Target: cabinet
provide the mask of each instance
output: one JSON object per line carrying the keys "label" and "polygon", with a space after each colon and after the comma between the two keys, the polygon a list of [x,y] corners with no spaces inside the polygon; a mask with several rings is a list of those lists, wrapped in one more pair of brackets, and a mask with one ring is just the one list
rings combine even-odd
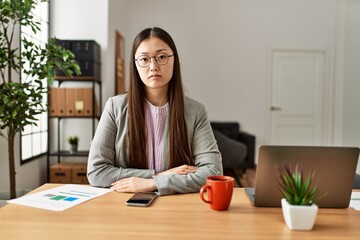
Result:
{"label": "cabinet", "polygon": [[[72,163],[86,162],[90,146],[90,142],[95,132],[97,124],[100,118],[102,98],[102,87],[100,69],[101,71],[100,58],[100,48],[96,42],[87,40],[57,40],[65,48],[69,48],[74,53],[82,72],[81,76],[68,77],[58,72],[53,84],[49,89],[48,101],[49,105],[48,124],[48,141],[47,168],[48,183],[55,170],[57,175],[63,172],[61,168],[67,169],[70,165],[73,172],[78,171],[79,165],[72,165]],[[75,152],[70,152],[70,146],[67,141],[67,137],[76,135],[80,138],[79,150]],[[82,179],[75,179],[78,183]],[[72,176],[71,172],[66,176]],[[62,166],[63,163],[68,164]],[[53,179],[61,179],[61,177]],[[69,182],[75,183],[73,180]]]}
{"label": "cabinet", "polygon": [[[48,168],[48,176],[50,176],[50,168],[54,163],[58,164],[62,162],[64,158],[73,158],[69,160],[74,160],[74,158],[87,157],[89,152],[88,149],[80,149],[76,152],[71,152],[67,140],[67,134],[76,135],[80,138],[80,142],[86,139],[92,139],[96,129],[96,125],[100,117],[102,97],[102,85],[100,81],[86,77],[75,77],[70,79],[63,77],[58,77],[54,83],[57,85],[51,87],[50,94],[50,112],[53,108],[54,102],[52,99],[56,88],[56,91],[60,90],[62,93],[58,94],[57,99],[58,101],[62,101],[60,105],[65,105],[65,110],[63,113],[53,114],[49,113],[48,122],[49,129],[48,132],[48,154],[47,158]],[[75,112],[72,114],[67,112],[67,106],[69,106],[68,102],[72,92],[75,93],[84,90],[82,95],[84,96],[85,89],[91,94],[91,114],[85,112],[86,109],[83,108],[83,112],[77,113],[78,110],[74,106]],[[81,87],[74,88],[73,83],[81,82]],[[84,98],[83,104],[80,105],[86,106],[89,98]],[[70,127],[74,127],[73,121],[77,121],[76,131]],[[78,99],[74,98],[74,104],[78,103]],[[91,130],[86,126],[91,125]],[[85,88],[86,84],[90,86]],[[70,91],[70,94],[65,93]]]}

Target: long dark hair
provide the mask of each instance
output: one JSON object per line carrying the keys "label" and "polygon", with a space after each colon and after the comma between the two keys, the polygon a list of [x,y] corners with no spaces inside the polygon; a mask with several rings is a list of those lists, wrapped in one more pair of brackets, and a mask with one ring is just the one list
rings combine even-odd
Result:
{"label": "long dark hair", "polygon": [[180,67],[180,63],[176,47],[174,42],[170,35],[164,30],[157,27],[144,29],[136,36],[133,43],[130,59],[130,80],[128,98],[128,142],[129,160],[128,167],[148,169],[146,150],[146,130],[144,104],[145,100],[145,87],[136,68],[134,59],[135,53],[141,42],[152,37],[157,37],[166,43],[172,50],[174,54],[174,63],[173,74],[168,87],[169,113],[170,111],[168,132],[170,159],[169,169],[185,164],[194,165],[189,143],[185,119],[184,106],[184,95]]}

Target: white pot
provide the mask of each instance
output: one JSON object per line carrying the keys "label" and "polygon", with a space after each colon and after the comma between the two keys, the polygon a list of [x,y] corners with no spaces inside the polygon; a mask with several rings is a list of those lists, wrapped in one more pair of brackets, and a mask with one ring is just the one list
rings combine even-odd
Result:
{"label": "white pot", "polygon": [[281,201],[283,215],[286,223],[289,228],[295,230],[310,230],[313,228],[317,215],[318,210],[318,206],[315,204],[309,205],[311,206],[295,205],[290,205],[284,197]]}
{"label": "white pot", "polygon": [[76,144],[70,144],[70,153],[72,154],[77,153],[78,149],[78,145]]}

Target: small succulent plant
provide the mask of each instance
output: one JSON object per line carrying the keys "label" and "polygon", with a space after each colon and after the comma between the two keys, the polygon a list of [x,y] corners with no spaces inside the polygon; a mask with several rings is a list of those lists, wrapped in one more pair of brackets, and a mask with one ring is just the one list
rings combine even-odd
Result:
{"label": "small succulent plant", "polygon": [[79,141],[79,140],[78,136],[69,136],[68,139],[69,144],[73,145],[77,145]]}
{"label": "small succulent plant", "polygon": [[312,182],[315,175],[315,170],[310,171],[308,175],[304,177],[304,172],[300,164],[298,162],[293,170],[289,163],[285,162],[282,166],[277,168],[279,182],[278,183],[279,189],[283,196],[288,202],[289,204],[294,205],[310,205],[318,202],[323,195],[320,198],[319,194],[319,190],[316,186],[312,186]]}

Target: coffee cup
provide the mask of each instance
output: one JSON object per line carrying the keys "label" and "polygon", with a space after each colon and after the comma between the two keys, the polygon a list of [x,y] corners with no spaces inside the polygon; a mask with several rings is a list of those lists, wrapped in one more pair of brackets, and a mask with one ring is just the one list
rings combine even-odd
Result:
{"label": "coffee cup", "polygon": [[[234,185],[234,178],[227,176],[209,176],[206,180],[206,184],[200,188],[200,198],[206,203],[210,204],[211,209],[219,211],[223,211],[228,209],[231,202]],[[204,195],[205,191],[208,194],[206,199]]]}

